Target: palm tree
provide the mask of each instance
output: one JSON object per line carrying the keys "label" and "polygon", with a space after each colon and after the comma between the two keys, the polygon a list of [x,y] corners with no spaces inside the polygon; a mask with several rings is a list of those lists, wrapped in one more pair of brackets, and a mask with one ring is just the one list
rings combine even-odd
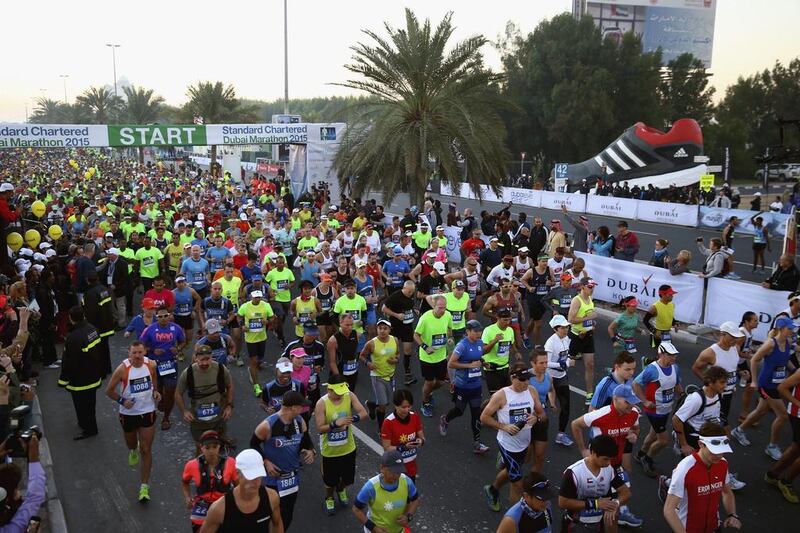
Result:
{"label": "palm tree", "polygon": [[427,19],[422,25],[411,10],[406,9],[406,29],[395,29],[385,24],[388,40],[369,30],[363,31],[374,42],[370,44],[357,43],[353,48],[353,63],[345,67],[359,78],[338,85],[364,91],[373,98],[355,104],[357,111],[349,125],[333,164],[342,182],[349,176],[355,177],[353,194],[357,196],[368,190],[381,190],[385,201],[391,201],[399,191],[409,191],[413,202],[419,204],[423,198],[432,166],[442,179],[456,185],[466,182],[480,195],[479,184],[484,183],[496,188],[506,172],[505,165],[509,155],[504,145],[505,129],[497,110],[506,106],[496,87],[501,78],[484,68],[480,48],[488,41],[482,36],[473,36],[446,49],[453,32],[452,13],[448,13],[434,30]]}
{"label": "palm tree", "polygon": [[[123,87],[126,98],[124,114],[133,124],[146,124],[155,122],[158,117],[161,107],[164,102],[164,98],[158,95],[154,95],[154,89],[145,89],[141,87],[129,86]],[[144,147],[138,147],[139,164],[144,164]]]}
{"label": "palm tree", "polygon": [[122,99],[116,96],[104,87],[91,87],[75,99],[77,103],[89,109],[92,114],[93,122],[97,124],[107,124],[109,121],[118,117],[123,103]]}
{"label": "palm tree", "polygon": [[55,124],[61,122],[64,104],[49,98],[41,97],[36,100],[36,105],[29,119],[30,123],[49,124]]}
{"label": "palm tree", "polygon": [[[255,105],[243,105],[240,99],[236,97],[236,93],[233,85],[223,86],[222,82],[200,82],[187,88],[187,94],[189,101],[183,106],[183,118],[190,123],[194,117],[202,117],[205,124],[231,122],[248,123],[255,122],[258,116],[257,109]],[[216,160],[217,146],[212,144],[210,153],[212,171]]]}

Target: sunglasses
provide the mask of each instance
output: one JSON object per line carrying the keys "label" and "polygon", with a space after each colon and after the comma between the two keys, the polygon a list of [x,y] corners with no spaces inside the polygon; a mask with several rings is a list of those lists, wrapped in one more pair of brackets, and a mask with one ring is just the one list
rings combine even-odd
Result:
{"label": "sunglasses", "polygon": [[729,439],[727,438],[720,438],[718,439],[701,439],[701,442],[712,445],[713,446],[728,445],[729,443]]}
{"label": "sunglasses", "polygon": [[520,372],[513,375],[517,380],[522,381],[527,381],[531,378],[531,374],[527,371],[522,371],[524,372]]}

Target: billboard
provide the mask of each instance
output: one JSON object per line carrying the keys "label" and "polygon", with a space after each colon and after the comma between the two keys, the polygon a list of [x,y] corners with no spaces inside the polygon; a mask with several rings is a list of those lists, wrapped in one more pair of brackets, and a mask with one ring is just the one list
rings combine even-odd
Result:
{"label": "billboard", "polygon": [[596,0],[584,2],[574,2],[575,16],[591,15],[605,37],[619,41],[624,33],[633,32],[641,37],[643,52],[650,52],[662,48],[662,63],[666,64],[684,53],[690,53],[702,60],[706,68],[711,68],[716,5],[717,0]]}

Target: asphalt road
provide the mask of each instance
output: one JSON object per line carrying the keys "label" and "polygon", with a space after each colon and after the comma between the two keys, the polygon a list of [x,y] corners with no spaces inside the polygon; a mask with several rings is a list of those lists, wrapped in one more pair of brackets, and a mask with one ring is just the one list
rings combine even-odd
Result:
{"label": "asphalt road", "polygon": [[[127,455],[117,417],[117,406],[99,393],[97,411],[100,433],[96,438],[75,442],[70,439],[78,430],[69,395],[56,386],[58,370],[42,370],[38,388],[56,474],[56,481],[71,532],[110,531],[124,533],[189,531],[188,511],[183,507],[179,481],[184,462],[192,457],[193,446],[187,425],[174,415],[172,430],[156,432],[151,490],[152,500],[148,505],[137,504],[138,472],[127,466]],[[438,416],[450,408],[449,395],[443,390],[436,393],[436,418],[423,420],[427,441],[419,456],[419,487],[422,500],[413,531],[459,532],[494,531],[502,515],[488,510],[480,488],[494,478],[496,445],[494,433],[485,429],[483,439],[492,449],[484,458],[472,455],[467,415],[453,422],[445,439],[437,433]],[[769,417],[749,433],[754,446],[745,449],[734,443],[733,469],[749,485],[737,495],[738,510],[747,531],[757,527],[777,532],[793,530],[785,520],[792,507],[760,479],[772,461],[762,451],[767,442]],[[326,517],[322,511],[323,489],[318,461],[304,470],[292,531],[305,532],[360,531],[350,511],[341,508],[335,517]],[[253,429],[264,417],[248,386],[245,368],[232,368],[236,391],[236,410],[229,426],[231,435],[241,443],[248,443]],[[633,500],[630,508],[645,520],[643,531],[656,532],[667,531],[656,495],[656,481],[647,478],[636,465],[632,474]],[[378,471],[377,426],[367,419],[359,424],[357,482],[349,491],[352,499],[363,482]],[[550,441],[544,473],[559,486],[561,471],[579,458],[578,449],[561,448]],[[689,367],[703,345],[677,340],[684,379],[694,382]],[[597,377],[613,360],[609,339],[603,333],[598,343]],[[126,352],[127,341],[119,333],[111,339],[114,362],[120,361]],[[671,470],[677,459],[666,449],[656,460],[663,473]],[[372,396],[363,368],[356,393],[363,400]],[[583,369],[580,361],[569,377],[577,391],[583,388]],[[584,413],[582,394],[572,394],[572,418]],[[274,364],[280,350],[276,340],[269,339],[267,361]],[[551,440],[557,431],[556,412],[551,412]],[[421,393],[420,383],[411,387],[418,403]],[[601,319],[600,327],[605,330],[609,319]],[[786,444],[789,436],[787,427],[781,443]],[[268,380],[268,371],[261,370],[261,379]],[[646,346],[645,338],[640,338],[640,346]],[[736,398],[733,412],[739,410]],[[507,507],[505,490],[502,502]]]}

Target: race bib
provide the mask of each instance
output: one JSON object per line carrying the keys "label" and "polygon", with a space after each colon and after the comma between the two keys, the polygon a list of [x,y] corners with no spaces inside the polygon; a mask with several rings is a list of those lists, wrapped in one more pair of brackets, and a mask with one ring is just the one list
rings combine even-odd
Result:
{"label": "race bib", "polygon": [[671,342],[671,333],[669,332],[661,332],[661,342]]}
{"label": "race bib", "polygon": [[323,311],[329,311],[332,307],[332,301],[329,299],[320,299],[320,301],[321,307]]}
{"label": "race bib", "polygon": [[403,323],[405,324],[409,324],[413,323],[415,316],[415,315],[413,310],[406,310],[404,314]]}
{"label": "race bib", "polygon": [[535,293],[538,295],[542,296],[547,294],[548,293],[548,289],[547,285],[537,285]]}
{"label": "race bib", "polygon": [[350,311],[350,315],[351,315],[354,321],[360,321],[361,319],[361,311],[359,310],[352,310],[354,311]]}
{"label": "race bib", "polygon": [[263,320],[260,318],[251,318],[248,322],[248,327],[251,332],[254,331],[259,331],[263,329],[264,327]]}
{"label": "race bib", "polygon": [[434,334],[436,335],[432,335],[432,340],[431,345],[434,347],[438,347],[445,346],[447,342],[446,334]]}
{"label": "race bib", "polygon": [[[408,463],[414,461],[417,455],[417,448],[406,448],[401,454],[402,459],[404,463]],[[413,440],[412,438],[408,440]]]}
{"label": "race bib", "polygon": [[515,424],[519,422],[527,421],[530,413],[531,412],[530,408],[517,408],[509,410],[509,424]]}
{"label": "race bib", "polygon": [[210,506],[210,504],[201,498],[196,500],[192,507],[191,514],[191,520],[205,520]]}
{"label": "race bib", "polygon": [[663,389],[661,392],[662,399],[662,403],[667,404],[672,403],[674,399],[674,388],[670,388],[668,389]]}
{"label": "race bib", "polygon": [[460,322],[463,318],[463,311],[451,311],[452,318],[453,322]]}
{"label": "race bib", "polygon": [[568,350],[564,350],[558,353],[558,363],[563,367],[567,365],[568,355],[569,357],[569,352]]}
{"label": "race bib", "polygon": [[582,326],[586,329],[591,329],[594,327],[595,321],[591,319],[587,319],[582,322]]}
{"label": "race bib", "polygon": [[476,367],[478,368],[469,368],[467,371],[467,377],[470,379],[480,379],[482,375],[482,371],[481,367]]}
{"label": "race bib", "polygon": [[190,314],[191,308],[190,309],[190,304],[186,303],[181,303],[176,305],[175,314],[178,315],[186,315]]}
{"label": "race bib", "polygon": [[151,390],[151,381],[150,376],[144,376],[144,377],[132,379],[129,383],[131,393],[135,394],[145,392]]}
{"label": "race bib", "polygon": [[503,356],[507,357],[510,353],[511,341],[499,341],[497,345],[497,356]]}
{"label": "race bib", "polygon": [[783,382],[786,378],[786,366],[778,366],[773,370],[772,377],[772,383],[778,384]]}
{"label": "race bib", "polygon": [[328,433],[328,444],[331,446],[341,446],[346,444],[348,439],[349,431],[349,427],[342,429],[337,429]]}
{"label": "race bib", "polygon": [[295,493],[299,490],[299,477],[296,471],[293,471],[282,475],[277,480],[277,490],[280,497],[283,497]]}
{"label": "race bib", "polygon": [[728,387],[732,386],[736,387],[735,386],[738,380],[737,371],[732,371],[734,372],[728,372],[727,381],[727,383]]}
{"label": "race bib", "polygon": [[289,280],[278,280],[276,284],[277,288],[277,290],[282,291],[288,289],[289,284]]}
{"label": "race bib", "polygon": [[193,275],[192,279],[193,279],[195,283],[204,283],[206,279],[205,277],[205,273],[203,272],[194,272]]}
{"label": "race bib", "polygon": [[560,298],[560,307],[563,309],[567,309],[570,307],[571,303],[571,297],[566,295]]}
{"label": "race bib", "polygon": [[157,371],[159,376],[165,376],[176,373],[176,361],[172,359],[164,361],[159,361],[157,365]]}
{"label": "race bib", "polygon": [[144,267],[151,267],[155,264],[155,260],[152,256],[148,256],[143,258],[142,262]]}
{"label": "race bib", "polygon": [[358,358],[353,360],[345,361],[343,365],[343,369],[342,371],[344,375],[352,375],[356,373],[358,369]]}
{"label": "race bib", "polygon": [[219,404],[211,402],[213,403],[208,403],[200,404],[196,409],[196,415],[198,420],[208,422],[212,421],[218,417],[220,413]]}
{"label": "race bib", "polygon": [[636,341],[633,337],[629,339],[622,339],[623,344],[625,349],[627,352],[632,354],[637,352],[636,347]]}

